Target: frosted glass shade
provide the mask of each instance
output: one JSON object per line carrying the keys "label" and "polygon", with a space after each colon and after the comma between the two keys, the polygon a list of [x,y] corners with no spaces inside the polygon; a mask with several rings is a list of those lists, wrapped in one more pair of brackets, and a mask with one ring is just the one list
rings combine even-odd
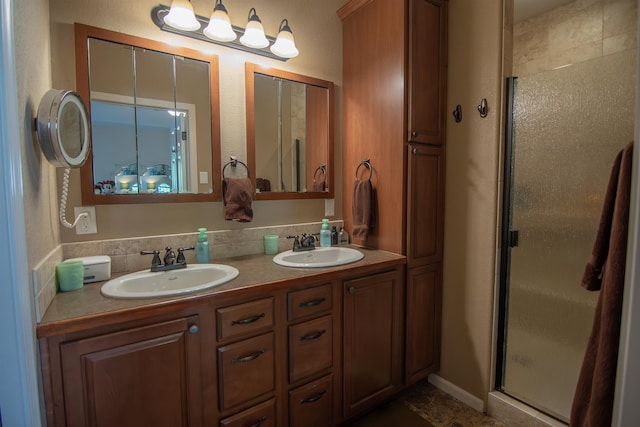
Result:
{"label": "frosted glass shade", "polygon": [[227,42],[235,40],[237,36],[231,25],[227,11],[223,5],[220,3],[215,6],[208,25],[203,31],[204,35],[211,39],[224,42]]}
{"label": "frosted glass shade", "polygon": [[299,53],[298,49],[296,48],[292,32],[283,29],[278,35],[275,43],[271,46],[270,50],[276,55],[280,57],[287,58],[291,58],[296,57]]}
{"label": "frosted glass shade", "polygon": [[173,0],[169,13],[164,18],[164,22],[168,25],[174,28],[185,31],[194,31],[200,28],[200,24],[196,18],[191,4],[190,4],[189,0]]}
{"label": "frosted glass shade", "polygon": [[248,47],[255,48],[264,48],[268,46],[269,42],[265,35],[263,27],[259,19],[254,20],[253,17],[247,24],[244,35],[240,38],[240,42],[244,45]]}

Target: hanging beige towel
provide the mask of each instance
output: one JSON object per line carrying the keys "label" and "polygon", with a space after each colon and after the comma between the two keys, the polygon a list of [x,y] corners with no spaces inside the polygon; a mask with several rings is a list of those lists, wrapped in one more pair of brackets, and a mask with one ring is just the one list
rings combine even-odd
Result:
{"label": "hanging beige towel", "polygon": [[223,188],[225,207],[225,220],[236,220],[240,222],[251,222],[253,218],[252,201],[253,187],[250,178],[225,178],[223,183],[224,189]]}
{"label": "hanging beige towel", "polygon": [[352,239],[362,242],[366,241],[368,235],[375,225],[376,199],[375,190],[372,185],[371,180],[367,179],[362,181],[356,179],[353,189],[353,197],[352,208],[353,222]]}
{"label": "hanging beige towel", "polygon": [[601,427],[611,425],[615,386],[625,272],[631,178],[633,144],[629,144],[616,157],[605,196],[602,213],[591,258],[586,267],[582,281],[582,286],[591,291],[600,290],[593,323],[577,384],[570,416],[570,427]]}

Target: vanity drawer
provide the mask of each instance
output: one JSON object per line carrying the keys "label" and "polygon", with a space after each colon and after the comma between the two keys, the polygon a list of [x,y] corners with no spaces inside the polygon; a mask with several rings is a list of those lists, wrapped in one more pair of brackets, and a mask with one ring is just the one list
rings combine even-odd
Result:
{"label": "vanity drawer", "polygon": [[273,325],[274,299],[272,297],[218,309],[216,311],[218,341],[250,334],[262,330],[272,329]]}
{"label": "vanity drawer", "polygon": [[275,400],[271,399],[263,403],[254,406],[246,410],[220,421],[220,427],[247,427],[251,426],[270,427],[276,427],[275,416]]}
{"label": "vanity drawer", "polygon": [[332,376],[330,375],[310,383],[289,392],[289,405],[290,427],[323,427],[333,425],[333,385]]}
{"label": "vanity drawer", "polygon": [[288,320],[292,321],[309,316],[322,313],[332,309],[332,284],[324,285],[288,293]]}
{"label": "vanity drawer", "polygon": [[333,316],[327,316],[321,318],[309,321],[293,326],[289,327],[289,382],[293,383],[299,380],[332,367],[333,341]]}
{"label": "vanity drawer", "polygon": [[274,333],[270,333],[218,348],[219,393],[220,397],[220,409],[224,411],[237,405],[270,392],[274,390],[275,383],[274,350]]}

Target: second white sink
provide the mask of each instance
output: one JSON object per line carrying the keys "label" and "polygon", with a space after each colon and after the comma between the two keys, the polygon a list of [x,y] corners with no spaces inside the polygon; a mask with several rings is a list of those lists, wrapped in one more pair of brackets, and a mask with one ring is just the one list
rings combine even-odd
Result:
{"label": "second white sink", "polygon": [[239,272],[235,267],[219,264],[192,264],[183,269],[159,272],[141,271],[125,275],[109,281],[102,286],[101,293],[105,296],[115,298],[138,298],[161,297],[186,294],[207,289],[224,284],[238,276]]}
{"label": "second white sink", "polygon": [[302,268],[325,267],[337,266],[352,263],[360,260],[365,257],[361,251],[346,247],[321,247],[308,251],[294,252],[291,250],[280,253],[273,258],[274,263],[284,266]]}

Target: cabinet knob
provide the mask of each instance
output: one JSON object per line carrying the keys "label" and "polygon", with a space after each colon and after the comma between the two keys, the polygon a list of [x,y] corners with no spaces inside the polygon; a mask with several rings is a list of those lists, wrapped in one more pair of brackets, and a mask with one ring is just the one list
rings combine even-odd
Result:
{"label": "cabinet knob", "polygon": [[417,153],[418,155],[418,150],[417,148],[413,148],[412,150],[412,154],[416,155]]}
{"label": "cabinet knob", "polygon": [[416,137],[418,136],[418,132],[416,131],[412,131],[411,133],[412,137]]}
{"label": "cabinet knob", "polygon": [[348,288],[348,292],[351,294],[354,294],[355,293],[355,289],[353,286]]}
{"label": "cabinet knob", "polygon": [[189,333],[194,334],[198,332],[199,331],[199,327],[196,325],[191,325],[189,328]]}

